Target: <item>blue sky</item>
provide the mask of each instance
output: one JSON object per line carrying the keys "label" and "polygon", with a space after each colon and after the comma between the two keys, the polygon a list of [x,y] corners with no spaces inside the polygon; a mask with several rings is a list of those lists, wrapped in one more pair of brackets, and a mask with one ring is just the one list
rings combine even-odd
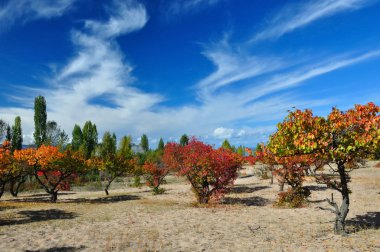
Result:
{"label": "blue sky", "polygon": [[34,96],[45,95],[48,108],[48,120],[54,120],[70,134],[75,123],[82,125],[88,120],[96,123],[100,136],[108,129],[119,136],[132,135],[135,142],[145,132],[154,146],[161,136],[166,141],[177,140],[183,133],[196,136],[210,143],[218,145],[226,138],[235,145],[253,146],[266,139],[291,108],[311,108],[318,115],[326,115],[334,105],[344,110],[356,103],[380,102],[380,0],[253,1],[249,0],[115,0],[102,1],[81,0],[0,0],[0,118],[12,124],[15,116],[21,116],[25,142],[32,142]]}

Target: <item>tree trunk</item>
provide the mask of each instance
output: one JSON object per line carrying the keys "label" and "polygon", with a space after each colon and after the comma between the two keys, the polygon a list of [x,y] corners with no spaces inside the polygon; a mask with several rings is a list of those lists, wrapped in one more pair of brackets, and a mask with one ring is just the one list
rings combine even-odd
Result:
{"label": "tree trunk", "polygon": [[108,190],[110,186],[113,181],[117,176],[114,177],[110,179],[112,180],[107,180],[108,184],[106,185],[105,190],[104,190],[107,196],[109,195],[109,191]]}
{"label": "tree trunk", "polygon": [[280,192],[284,191],[284,189],[285,181],[280,181],[279,184],[279,190]]}
{"label": "tree trunk", "polygon": [[203,178],[202,189],[202,191],[198,200],[200,204],[207,204],[209,202],[210,196],[210,191],[209,184],[207,180],[207,178]]}
{"label": "tree trunk", "polygon": [[[26,178],[20,178],[22,179],[12,181],[10,185],[10,192],[13,197],[17,197],[19,191],[22,184],[24,184],[26,182]],[[15,185],[17,184],[17,186]],[[16,186],[16,189],[15,187]]]}
{"label": "tree trunk", "polygon": [[273,185],[274,181],[273,171],[271,171],[270,185]]}
{"label": "tree trunk", "polygon": [[58,191],[53,191],[49,194],[51,194],[51,201],[54,203],[56,203],[58,196]]}
{"label": "tree trunk", "polygon": [[209,200],[209,196],[207,195],[201,195],[203,196],[199,197],[198,202],[201,204],[208,204]]}
{"label": "tree trunk", "polygon": [[0,182],[0,198],[1,198],[4,192],[5,184],[6,183]]}
{"label": "tree trunk", "polygon": [[344,164],[340,163],[339,165],[338,163],[338,170],[340,177],[341,187],[342,203],[340,207],[339,212],[336,213],[336,218],[334,228],[334,232],[337,234],[344,234],[346,233],[345,228],[345,220],[349,211],[349,197],[348,180],[349,178],[347,173],[346,173]]}

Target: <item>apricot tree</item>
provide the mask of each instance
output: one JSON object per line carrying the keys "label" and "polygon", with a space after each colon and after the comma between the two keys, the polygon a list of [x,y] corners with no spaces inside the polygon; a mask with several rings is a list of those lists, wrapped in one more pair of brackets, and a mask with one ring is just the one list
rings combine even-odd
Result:
{"label": "apricot tree", "polygon": [[323,173],[317,176],[319,182],[324,184],[340,193],[342,197],[342,202],[340,206],[332,200],[325,199],[334,209],[327,209],[335,213],[335,222],[334,229],[335,233],[341,234],[345,234],[345,220],[349,211],[349,197],[350,191],[349,187],[350,177],[349,172],[353,166],[348,164],[356,163],[360,159],[367,157],[375,150],[379,143],[380,139],[380,108],[373,103],[369,103],[365,105],[355,105],[355,107],[346,111],[341,111],[334,107],[327,118],[314,116],[311,110],[302,111],[298,110],[290,112],[283,122],[278,124],[276,133],[271,136],[269,147],[273,154],[279,157],[283,157],[310,154],[315,155],[317,159],[322,159],[335,164],[336,167],[330,167],[332,172],[338,175],[338,180],[332,176],[328,176]]}
{"label": "apricot tree", "polygon": [[241,156],[229,150],[221,149],[214,150],[211,146],[203,143],[194,138],[185,146],[175,143],[168,143],[165,147],[163,158],[165,165],[177,171],[178,174],[186,177],[190,183],[198,201],[198,203],[204,204],[208,203],[211,198],[219,198],[228,190],[228,186],[233,184],[238,175],[237,170],[242,167],[243,160]]}
{"label": "apricot tree", "polygon": [[38,149],[25,149],[13,152],[16,160],[27,162],[33,173],[37,181],[47,193],[51,195],[51,202],[57,202],[58,191],[61,189],[62,184],[69,180],[72,177],[77,174],[81,174],[87,171],[88,167],[87,163],[82,153],[69,150],[67,150],[63,153],[59,152],[58,147],[41,145]]}

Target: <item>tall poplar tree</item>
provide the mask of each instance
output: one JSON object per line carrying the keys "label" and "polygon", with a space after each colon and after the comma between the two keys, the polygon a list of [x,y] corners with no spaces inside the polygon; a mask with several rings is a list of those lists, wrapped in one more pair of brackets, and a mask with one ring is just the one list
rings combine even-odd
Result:
{"label": "tall poplar tree", "polygon": [[102,158],[106,158],[111,155],[115,155],[116,153],[116,136],[115,134],[111,135],[112,134],[108,131],[106,131],[103,136],[102,141],[100,148],[100,155]]}
{"label": "tall poplar tree", "polygon": [[76,151],[79,150],[79,149],[83,142],[83,136],[82,131],[79,125],[75,124],[75,125],[72,132],[72,144],[71,142],[72,149]]}
{"label": "tall poplar tree", "polygon": [[98,142],[98,135],[96,125],[91,122],[92,121],[87,121],[83,127],[82,133],[83,135],[83,140],[81,148],[86,158],[90,158],[92,154],[95,149]]}
{"label": "tall poplar tree", "polygon": [[35,130],[33,135],[35,140],[35,143],[37,147],[41,146],[46,140],[47,115],[46,110],[46,102],[44,97],[43,96],[39,96],[35,98],[34,107],[34,114]]}
{"label": "tall poplar tree", "polygon": [[164,142],[162,138],[160,138],[158,145],[157,150],[162,151],[163,151],[165,146]]}
{"label": "tall poplar tree", "polygon": [[11,141],[12,139],[12,130],[10,126],[11,125],[7,125],[6,132],[6,139],[7,141]]}
{"label": "tall poplar tree", "polygon": [[125,136],[121,138],[118,150],[118,155],[123,157],[127,158],[131,157],[133,153],[132,152],[132,137],[130,136]]}
{"label": "tall poplar tree", "polygon": [[185,146],[188,145],[189,139],[189,137],[185,134],[183,134],[180,139],[180,144],[181,146]]}
{"label": "tall poplar tree", "polygon": [[149,143],[148,138],[144,133],[141,137],[140,145],[144,152],[147,152],[149,149]]}
{"label": "tall poplar tree", "polygon": [[226,138],[223,142],[221,147],[225,149],[232,150],[233,150],[233,147],[232,147],[227,139]]}
{"label": "tall poplar tree", "polygon": [[23,141],[21,123],[21,119],[18,115],[15,119],[15,122],[13,126],[12,127],[12,132],[11,148],[12,152],[15,150],[21,150],[22,148],[22,143]]}

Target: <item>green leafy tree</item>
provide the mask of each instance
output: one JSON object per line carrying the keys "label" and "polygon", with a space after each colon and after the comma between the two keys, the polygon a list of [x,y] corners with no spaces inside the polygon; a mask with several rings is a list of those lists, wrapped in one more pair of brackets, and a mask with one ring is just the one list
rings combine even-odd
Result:
{"label": "green leafy tree", "polygon": [[164,142],[162,138],[160,138],[158,145],[157,150],[162,151],[164,150],[164,146],[165,146]]}
{"label": "green leafy tree", "polygon": [[13,132],[12,136],[11,145],[11,149],[12,153],[14,150],[21,150],[23,141],[21,123],[21,119],[18,115],[15,119],[15,123],[12,127],[12,132]]}
{"label": "green leafy tree", "polygon": [[180,144],[181,146],[185,146],[188,145],[189,141],[189,137],[185,134],[183,134],[180,139]]}
{"label": "green leafy tree", "polygon": [[126,158],[130,157],[133,155],[132,148],[132,137],[130,136],[125,136],[121,138],[118,150],[118,156],[122,156]]}
{"label": "green leafy tree", "polygon": [[82,134],[83,132],[83,139],[81,149],[87,159],[91,157],[91,156],[94,152],[98,142],[98,135],[96,125],[91,122],[92,121],[87,121],[83,127]]}
{"label": "green leafy tree", "polygon": [[72,132],[72,140],[71,145],[72,149],[76,151],[79,150],[81,145],[82,145],[83,141],[83,136],[82,131],[79,125],[75,124],[75,125]]}
{"label": "green leafy tree", "polygon": [[245,147],[241,145],[237,148],[236,153],[241,156],[245,156]]}
{"label": "green leafy tree", "polygon": [[65,131],[61,129],[57,123],[58,122],[53,121],[49,121],[47,122],[46,135],[46,144],[59,147],[60,149],[64,149],[65,146],[68,142],[69,138]]}
{"label": "green leafy tree", "polygon": [[149,148],[149,143],[148,138],[144,133],[141,137],[140,145],[142,148],[144,152],[148,152]]}
{"label": "green leafy tree", "polygon": [[256,153],[264,151],[262,149],[262,147],[263,143],[257,143],[255,150]]}
{"label": "green leafy tree", "polygon": [[231,150],[233,150],[233,147],[232,147],[227,139],[225,139],[222,144],[221,148]]}
{"label": "green leafy tree", "polygon": [[102,141],[102,142],[100,145],[100,155],[102,158],[106,158],[111,155],[115,155],[116,153],[116,138],[115,134],[111,135],[112,134],[108,131],[106,131],[103,136]]}
{"label": "green leafy tree", "polygon": [[12,139],[12,130],[10,126],[11,125],[7,125],[6,132],[6,139],[7,141],[11,141]]}
{"label": "green leafy tree", "polygon": [[37,147],[41,146],[46,141],[47,137],[46,135],[47,123],[46,102],[44,97],[43,96],[39,96],[35,98],[34,107],[34,114],[35,130],[33,136],[34,134],[35,143]]}

